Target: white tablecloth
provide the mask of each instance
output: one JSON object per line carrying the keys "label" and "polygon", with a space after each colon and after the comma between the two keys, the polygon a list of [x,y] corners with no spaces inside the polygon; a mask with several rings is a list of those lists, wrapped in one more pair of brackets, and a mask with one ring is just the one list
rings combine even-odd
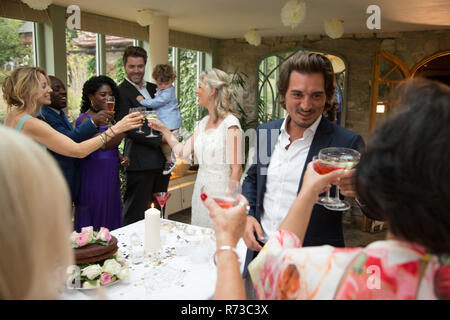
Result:
{"label": "white tablecloth", "polygon": [[[98,298],[115,299],[152,299],[175,300],[181,299],[196,300],[211,299],[214,293],[217,275],[217,270],[212,260],[212,256],[215,250],[214,233],[212,229],[198,227],[169,220],[161,219],[162,248],[159,260],[146,257],[142,263],[133,264],[130,258],[130,236],[136,232],[141,241],[141,247],[143,251],[144,235],[144,220],[135,223],[110,232],[118,239],[119,250],[126,257],[129,265],[130,280],[122,280],[103,288],[100,292],[96,290],[87,290],[65,289],[62,295],[62,299],[94,299]],[[238,243],[237,249],[240,255],[241,267],[241,273],[245,259],[246,247],[242,239]],[[177,248],[183,247],[182,242],[177,236],[189,241],[187,254],[177,250]]]}

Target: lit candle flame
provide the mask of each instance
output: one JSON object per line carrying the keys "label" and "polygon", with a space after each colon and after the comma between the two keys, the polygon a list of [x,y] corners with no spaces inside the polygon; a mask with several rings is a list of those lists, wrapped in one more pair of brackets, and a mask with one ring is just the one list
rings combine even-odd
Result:
{"label": "lit candle flame", "polygon": [[154,208],[154,203],[152,203],[151,206],[151,208]]}

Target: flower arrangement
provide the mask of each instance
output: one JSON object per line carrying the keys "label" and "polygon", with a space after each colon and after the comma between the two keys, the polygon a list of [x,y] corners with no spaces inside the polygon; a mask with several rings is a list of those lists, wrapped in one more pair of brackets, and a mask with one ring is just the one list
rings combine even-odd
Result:
{"label": "flower arrangement", "polygon": [[22,2],[26,4],[31,8],[37,10],[43,10],[47,9],[50,4],[52,4],[52,0],[22,0]]}
{"label": "flower arrangement", "polygon": [[294,29],[298,24],[304,20],[306,13],[306,4],[304,1],[292,0],[286,3],[281,10],[281,19],[284,26],[289,26]]}
{"label": "flower arrangement", "polygon": [[103,245],[107,246],[111,238],[110,232],[107,228],[101,227],[99,231],[94,231],[92,226],[82,228],[81,233],[78,233],[74,230],[71,235],[72,248],[79,248],[89,244],[97,243]]}
{"label": "flower arrangement", "polygon": [[88,289],[90,289],[102,286],[108,285],[118,280],[129,280],[129,271],[127,261],[118,250],[112,257],[101,262],[83,265],[73,265],[69,271],[71,275],[68,281],[70,287]]}
{"label": "flower arrangement", "polygon": [[258,32],[258,31],[254,29],[250,29],[244,36],[247,42],[252,45],[257,46],[261,44],[261,36]]}
{"label": "flower arrangement", "polygon": [[337,39],[341,37],[344,33],[344,31],[343,20],[337,19],[329,19],[325,21],[324,22],[324,26],[325,32],[329,37],[333,39]]}

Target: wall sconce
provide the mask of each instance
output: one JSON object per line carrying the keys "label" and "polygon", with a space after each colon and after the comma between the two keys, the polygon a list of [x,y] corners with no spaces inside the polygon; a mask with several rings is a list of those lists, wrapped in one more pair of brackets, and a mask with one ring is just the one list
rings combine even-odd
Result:
{"label": "wall sconce", "polygon": [[378,103],[376,109],[376,113],[385,113],[385,104],[383,103]]}
{"label": "wall sconce", "polygon": [[144,27],[147,26],[151,25],[154,21],[154,15],[152,10],[148,9],[142,9],[138,10],[138,15],[136,20],[138,24]]}
{"label": "wall sconce", "polygon": [[261,36],[257,30],[255,29],[250,29],[244,36],[246,41],[250,44],[256,46],[260,45],[261,43]]}
{"label": "wall sconce", "polygon": [[26,4],[31,8],[37,10],[46,10],[51,3],[52,5],[52,0],[21,0],[22,2]]}
{"label": "wall sconce", "polygon": [[338,19],[329,19],[324,22],[324,26],[325,32],[329,37],[333,39],[337,39],[341,37],[344,33],[344,29],[343,22],[345,21]]}

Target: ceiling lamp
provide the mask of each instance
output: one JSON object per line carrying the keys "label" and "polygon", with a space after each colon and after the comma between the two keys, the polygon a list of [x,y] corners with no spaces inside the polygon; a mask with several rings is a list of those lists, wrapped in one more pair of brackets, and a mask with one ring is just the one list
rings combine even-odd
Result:
{"label": "ceiling lamp", "polygon": [[284,26],[289,26],[294,29],[298,24],[304,20],[306,13],[306,4],[304,1],[292,0],[286,3],[281,10],[281,19]]}
{"label": "ceiling lamp", "polygon": [[341,37],[344,33],[344,29],[343,22],[345,21],[338,19],[329,19],[324,22],[325,33],[331,38],[333,39],[337,39]]}
{"label": "ceiling lamp", "polygon": [[244,35],[245,39],[248,43],[252,45],[257,46],[261,44],[261,36],[257,30],[255,29],[251,29]]}
{"label": "ceiling lamp", "polygon": [[136,20],[138,23],[140,25],[144,27],[149,25],[153,24],[154,20],[154,15],[152,10],[148,9],[140,9],[142,10],[138,10],[138,15]]}
{"label": "ceiling lamp", "polygon": [[52,0],[21,0],[22,2],[26,4],[31,8],[37,10],[46,10],[51,3],[52,5]]}

